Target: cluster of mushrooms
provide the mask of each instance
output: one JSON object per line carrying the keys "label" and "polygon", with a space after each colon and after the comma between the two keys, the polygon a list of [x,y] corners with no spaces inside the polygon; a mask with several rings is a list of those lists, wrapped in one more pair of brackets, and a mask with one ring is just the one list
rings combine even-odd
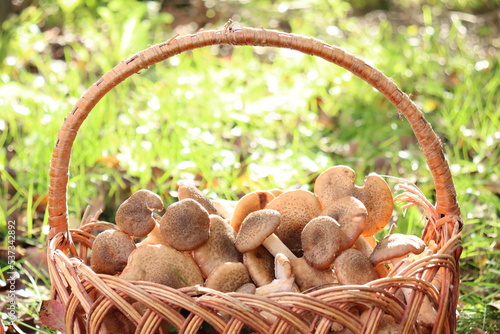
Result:
{"label": "cluster of mushrooms", "polygon": [[[138,190],[118,208],[115,219],[117,228],[104,231],[97,235],[92,247],[91,266],[96,273],[115,275],[129,281],[149,281],[177,288],[200,285],[223,292],[241,292],[259,295],[265,295],[276,292],[302,292],[318,286],[336,284],[344,285],[363,284],[385,276],[393,269],[397,270],[411,254],[422,254],[429,247],[417,236],[391,233],[377,243],[374,235],[383,229],[391,219],[394,207],[391,189],[380,176],[370,173],[362,187],[355,185],[355,172],[348,166],[334,166],[323,172],[315,181],[314,192],[303,190],[282,190],[255,191],[247,194],[238,201],[211,200],[189,182],[180,182],[178,192],[179,201],[165,208],[159,196],[147,190]],[[432,325],[435,312],[430,305],[431,314],[420,319],[424,326]]]}

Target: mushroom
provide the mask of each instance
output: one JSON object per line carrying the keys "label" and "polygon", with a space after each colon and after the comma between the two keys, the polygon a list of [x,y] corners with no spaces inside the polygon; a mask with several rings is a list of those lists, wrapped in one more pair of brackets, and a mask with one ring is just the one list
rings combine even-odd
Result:
{"label": "mushroom", "polygon": [[201,192],[198,188],[188,181],[178,181],[178,197],[179,201],[186,199],[193,199],[205,208],[209,214],[218,214],[218,213],[215,207],[207,196]]}
{"label": "mushroom", "polygon": [[276,256],[277,253],[284,253],[289,259],[294,260],[296,257],[283,243],[277,236],[273,233],[280,224],[281,218],[280,220],[281,215],[277,210],[264,209],[248,214],[242,223],[236,238],[235,245],[238,250],[243,253],[253,250],[262,245],[272,254]]}
{"label": "mushroom", "polygon": [[392,233],[383,238],[374,249],[370,257],[370,261],[375,265],[387,261],[391,261],[394,266],[397,266],[402,259],[406,258],[408,254],[419,254],[423,252],[425,248],[425,244],[423,240],[414,235],[408,235],[397,233]]}
{"label": "mushroom", "polygon": [[114,275],[122,271],[127,264],[127,260],[129,255],[136,247],[134,242],[130,236],[122,231],[118,230],[107,230],[98,234],[92,245],[91,268],[97,273]]}
{"label": "mushroom", "polygon": [[350,196],[346,196],[333,200],[321,213],[322,216],[329,216],[336,220],[340,224],[340,228],[346,237],[342,241],[342,245],[339,247],[341,251],[352,247],[365,228],[367,218],[368,214],[365,206],[361,201],[354,197]]}
{"label": "mushroom", "polygon": [[303,291],[320,286],[328,284],[337,284],[338,282],[337,278],[334,272],[330,267],[326,269],[321,270],[313,267],[308,264],[304,257],[300,257],[293,261],[292,262],[293,271],[295,276],[295,282],[301,291]]}
{"label": "mushroom", "polygon": [[318,269],[324,269],[330,266],[333,262],[335,258],[341,250],[340,248],[347,236],[342,232],[340,224],[334,219],[328,216],[319,216],[309,221],[302,231],[301,236],[301,241],[304,253],[303,256],[310,265]]}
{"label": "mushroom", "polygon": [[117,226],[124,232],[130,235],[138,237],[145,237],[154,227],[156,222],[152,217],[153,210],[162,210],[164,206],[160,197],[151,191],[144,189],[142,189],[137,191],[121,204],[116,212],[115,219]]}
{"label": "mushroom", "polygon": [[391,190],[385,181],[378,175],[374,174],[370,174],[365,180],[364,186],[360,187],[355,185],[356,174],[350,167],[344,166],[335,166],[328,169],[318,176],[314,188],[314,192],[318,197],[323,206],[328,207],[334,200],[347,196],[353,196],[360,200],[366,207],[368,214],[365,227],[362,233],[365,236],[374,235],[385,227],[391,218],[393,210],[393,202]]}
{"label": "mushroom", "polygon": [[215,199],[211,201],[213,206],[214,206],[220,216],[225,219],[231,220],[235,209],[235,207],[238,202],[239,201],[233,201],[221,199]]}
{"label": "mushroom", "polygon": [[209,237],[209,230],[210,220],[208,212],[199,203],[192,199],[184,199],[169,206],[160,220],[160,230],[162,235],[171,246],[180,251],[186,251],[195,249],[199,247],[207,241]]}
{"label": "mushroom", "polygon": [[246,266],[253,281],[258,287],[269,284],[273,281],[274,277],[274,259],[273,255],[269,253],[265,247],[261,245],[255,249],[247,252],[243,253],[243,262],[245,266]]}
{"label": "mushroom", "polygon": [[[370,257],[374,249],[371,241],[374,240],[373,236],[363,237],[365,236],[360,235],[355,243],[352,248],[356,249],[362,252],[365,256]],[[384,263],[380,263],[374,266],[374,268],[379,278],[387,277],[390,271],[393,267],[392,264],[386,262]]]}
{"label": "mushroom", "polygon": [[247,269],[243,263],[239,262],[227,262],[217,267],[207,278],[205,282],[205,287],[220,291],[225,293],[229,292],[233,292],[237,290],[246,283],[250,283],[251,280]]}
{"label": "mushroom", "polygon": [[[317,197],[310,191],[300,190],[292,190],[284,192],[269,203],[265,208],[278,211],[281,215],[281,221],[275,233],[290,250],[295,253],[301,253],[302,247],[300,237],[303,229],[308,222],[313,218],[318,216],[321,211],[321,205]],[[290,255],[284,254],[290,259]]]}
{"label": "mushroom", "polygon": [[203,276],[195,261],[186,253],[177,251],[173,248],[163,245],[146,245],[137,248],[130,254],[127,265],[120,276],[123,279],[131,281],[147,281],[161,284],[175,288],[180,288],[199,284],[203,284]]}
{"label": "mushroom", "polygon": [[245,195],[239,200],[234,209],[231,219],[230,223],[234,230],[238,232],[243,221],[249,213],[259,210],[264,209],[266,205],[274,199],[274,195],[267,191],[255,191]]}
{"label": "mushroom", "polygon": [[[409,262],[408,255],[413,254],[421,254],[425,249],[425,242],[421,239],[414,235],[408,235],[397,233],[392,233],[383,238],[376,246],[370,258],[371,262],[375,265],[390,261],[394,266],[397,275],[402,272]],[[424,296],[423,302],[421,304],[419,313],[417,317],[417,322],[422,325],[427,327],[432,326],[437,316],[437,312],[431,304],[427,296]],[[411,298],[411,289],[403,288],[402,291],[407,302],[409,302]]]}
{"label": "mushroom", "polygon": [[343,285],[361,285],[369,282],[378,279],[377,274],[369,258],[359,251],[351,248],[346,250],[336,257],[334,264],[335,272],[337,276],[339,283]]}
{"label": "mushroom", "polygon": [[[395,334],[399,332],[399,327],[395,321],[395,319],[391,316],[387,314],[384,314],[378,326],[377,331],[378,334]],[[364,324],[366,324],[371,313],[370,309],[368,309],[363,312],[360,317],[360,321]]]}
{"label": "mushroom", "polygon": [[160,230],[160,224],[156,221],[155,226],[151,232],[147,235],[147,237],[135,245],[138,247],[142,245],[149,245],[147,244],[153,245],[157,245],[162,244],[166,246],[170,246],[168,242],[164,236],[162,234]]}
{"label": "mushroom", "polygon": [[275,258],[275,279],[271,283],[257,288],[255,292],[256,295],[267,295],[272,293],[283,292],[299,292],[298,288],[294,282],[294,276],[291,263],[289,259],[282,253],[278,253]]}
{"label": "mushroom", "polygon": [[256,290],[256,286],[255,284],[250,282],[251,283],[246,283],[239,287],[235,292],[238,293],[251,294],[255,294]]}
{"label": "mushroom", "polygon": [[[104,323],[107,333],[116,333],[131,334],[135,333],[136,329],[135,324],[131,321],[129,317],[124,314],[117,308],[113,306],[109,310],[103,317],[102,325]],[[100,330],[96,332],[101,332]]]}
{"label": "mushroom", "polygon": [[209,239],[204,244],[192,251],[193,258],[198,264],[204,276],[208,277],[213,270],[220,265],[226,262],[243,262],[242,254],[235,248],[236,233],[226,220],[217,215],[210,215]]}

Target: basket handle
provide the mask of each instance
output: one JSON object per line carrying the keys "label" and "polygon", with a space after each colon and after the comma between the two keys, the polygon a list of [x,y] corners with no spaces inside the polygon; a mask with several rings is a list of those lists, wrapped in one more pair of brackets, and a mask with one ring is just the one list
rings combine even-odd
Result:
{"label": "basket handle", "polygon": [[385,96],[409,122],[423,152],[433,177],[436,194],[436,210],[439,214],[460,216],[460,210],[456,198],[456,193],[448,163],[445,157],[441,141],[416,105],[387,77],[383,73],[367,64],[362,60],[347,52],[314,38],[271,30],[248,28],[234,28],[230,20],[221,30],[202,31],[184,36],[175,36],[166,42],[152,46],[123,61],[104,75],[80,98],[62,126],[51,158],[49,193],[49,218],[50,230],[48,238],[50,241],[58,232],[68,233],[67,190],[71,149],[79,128],[89,113],[102,97],[114,87],[133,74],[145,69],[149,66],[185,51],[211,45],[221,44],[263,46],[288,48],[319,57],[345,68],[371,85]]}

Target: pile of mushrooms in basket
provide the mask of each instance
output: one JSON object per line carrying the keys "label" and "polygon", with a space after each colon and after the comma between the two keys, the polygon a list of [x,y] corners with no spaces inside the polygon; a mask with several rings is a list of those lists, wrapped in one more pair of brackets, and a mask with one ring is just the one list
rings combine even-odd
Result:
{"label": "pile of mushrooms in basket", "polygon": [[[301,189],[284,191],[276,189],[248,193],[238,201],[211,200],[189,182],[179,182],[178,201],[166,208],[158,195],[148,190],[139,190],[123,203],[116,212],[116,226],[98,234],[92,246],[91,267],[96,273],[116,275],[125,280],[154,282],[176,288],[199,285],[226,293],[231,292],[266,295],[278,292],[303,292],[314,288],[331,285],[361,285],[400,271],[420,257],[435,252],[437,246],[432,242],[427,245],[417,236],[389,232],[387,236],[377,242],[374,235],[386,227],[392,217],[394,202],[391,190],[383,178],[375,174],[367,176],[363,186],[355,185],[355,172],[348,166],[335,166],[326,170],[316,179],[313,192]],[[422,326],[432,326],[437,312],[426,297],[417,320]],[[404,301],[406,293],[403,288],[399,297]],[[358,313],[363,322],[362,310],[351,310]],[[391,317],[387,326],[396,325]]]}

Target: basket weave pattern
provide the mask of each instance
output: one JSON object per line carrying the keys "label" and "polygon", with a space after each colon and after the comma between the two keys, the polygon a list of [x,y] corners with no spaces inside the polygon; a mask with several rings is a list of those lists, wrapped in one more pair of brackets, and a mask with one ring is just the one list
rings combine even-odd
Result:
{"label": "basket weave pattern", "polygon": [[[222,30],[200,31],[191,35],[174,37],[168,41],[151,47],[122,62],[97,81],[78,101],[61,128],[51,161],[49,193],[49,221],[50,225],[48,255],[51,280],[53,284],[51,299],[60,302],[65,308],[66,333],[107,333],[102,322],[112,308],[124,314],[137,327],[136,333],[157,333],[161,322],[165,321],[181,333],[197,333],[204,322],[220,333],[237,333],[247,327],[258,333],[329,333],[333,324],[339,324],[355,333],[377,333],[384,314],[392,316],[398,324],[400,333],[418,333],[417,314],[426,295],[437,310],[437,317],[431,333],[455,333],[459,278],[459,259],[461,251],[461,219],[454,186],[441,142],[414,103],[389,78],[354,55],[316,39],[271,30],[247,28],[234,28],[229,23]],[[176,290],[165,286],[147,282],[129,282],[113,276],[94,273],[88,265],[88,254],[94,238],[91,231],[101,228],[114,228],[111,224],[93,223],[83,225],[79,230],[68,230],[67,187],[71,149],[79,128],[91,110],[106,93],[131,75],[147,68],[151,65],[188,50],[218,44],[265,46],[288,48],[322,58],[346,69],[370,84],[386,97],[409,122],[423,152],[433,177],[437,204],[427,209],[427,222],[421,237],[425,242],[434,241],[438,247],[438,252],[413,262],[398,275],[392,273],[388,276],[360,286],[331,286],[319,287],[305,293],[279,293],[263,297],[247,294],[223,293],[199,286]],[[368,320],[365,324],[348,310],[355,305],[364,305],[370,309]],[[410,301],[405,303],[394,295],[403,288],[412,290]],[[142,315],[131,305],[131,301],[142,303],[147,309]],[[430,282],[440,276],[441,285],[439,290]],[[415,197],[409,196],[407,200],[419,204]],[[273,315],[274,322],[262,314]]]}

